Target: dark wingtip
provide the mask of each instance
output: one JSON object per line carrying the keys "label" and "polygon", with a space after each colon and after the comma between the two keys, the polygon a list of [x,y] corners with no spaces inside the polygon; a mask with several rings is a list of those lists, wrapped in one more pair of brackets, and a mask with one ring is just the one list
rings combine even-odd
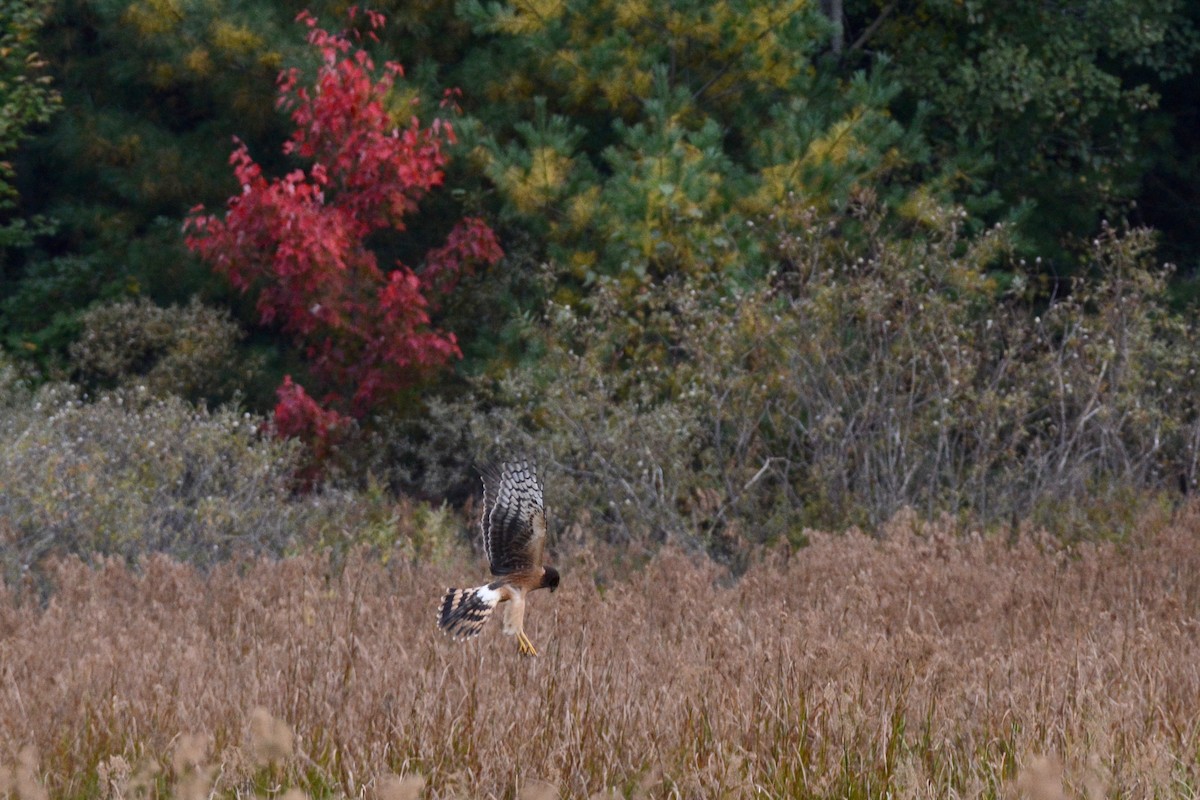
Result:
{"label": "dark wingtip", "polygon": [[453,601],[457,590],[453,588],[449,588],[444,595],[439,607],[438,626],[448,631],[452,623]]}

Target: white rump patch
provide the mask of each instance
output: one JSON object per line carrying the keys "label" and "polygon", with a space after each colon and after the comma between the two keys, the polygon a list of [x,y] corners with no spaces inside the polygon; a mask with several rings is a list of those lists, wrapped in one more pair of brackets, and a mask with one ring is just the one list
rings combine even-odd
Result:
{"label": "white rump patch", "polygon": [[485,585],[475,590],[475,594],[484,604],[493,605],[500,601],[500,591],[492,589],[489,586]]}

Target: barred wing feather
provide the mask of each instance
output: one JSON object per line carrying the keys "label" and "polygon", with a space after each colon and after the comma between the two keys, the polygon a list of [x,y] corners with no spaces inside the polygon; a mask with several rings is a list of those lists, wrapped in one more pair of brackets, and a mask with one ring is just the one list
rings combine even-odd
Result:
{"label": "barred wing feather", "polygon": [[543,487],[535,462],[522,459],[504,462],[481,470],[484,488],[481,526],[485,549],[493,575],[504,575],[541,567],[546,531],[546,525],[543,501]]}

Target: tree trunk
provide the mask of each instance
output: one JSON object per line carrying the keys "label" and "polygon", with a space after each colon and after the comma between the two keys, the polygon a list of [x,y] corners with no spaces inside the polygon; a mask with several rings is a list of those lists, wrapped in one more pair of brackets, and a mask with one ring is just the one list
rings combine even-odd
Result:
{"label": "tree trunk", "polygon": [[833,55],[840,57],[844,48],[844,29],[843,0],[821,0],[821,8],[833,25],[833,31],[831,35],[831,48]]}

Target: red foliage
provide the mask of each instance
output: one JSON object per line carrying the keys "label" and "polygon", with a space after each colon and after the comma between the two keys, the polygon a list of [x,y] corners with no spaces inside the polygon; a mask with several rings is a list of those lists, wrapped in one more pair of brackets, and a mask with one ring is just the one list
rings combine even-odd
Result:
{"label": "red foliage", "polygon": [[300,385],[293,382],[290,376],[285,376],[284,381],[277,390],[277,402],[274,412],[274,430],[276,435],[286,438],[298,438],[309,446],[308,457],[303,465],[298,468],[296,476],[301,486],[311,487],[320,476],[329,457],[350,428],[353,421],[334,410],[323,408]]}
{"label": "red foliage", "polygon": [[[401,230],[423,196],[444,181],[445,145],[455,140],[451,124],[441,119],[424,128],[415,117],[399,125],[387,108],[387,99],[403,68],[389,60],[378,70],[370,56],[345,36],[319,29],[315,18],[305,11],[297,18],[311,29],[307,39],[321,54],[321,67],[310,86],[295,68],[280,73],[278,106],[289,112],[296,129],[283,149],[311,166],[269,179],[239,140],[230,160],[243,191],[229,200],[225,216],[207,215],[198,206],[187,221],[187,245],[242,291],[255,293],[261,322],[279,326],[305,350],[313,374],[325,392],[319,404],[289,378],[280,389],[276,424],[281,434],[323,440],[345,413],[357,417],[461,354],[454,334],[432,326],[430,316],[439,296],[452,289],[463,270],[497,262],[503,255],[493,231],[479,219],[465,218],[451,232],[445,245],[430,252],[417,272],[401,264],[385,273],[364,241],[370,234],[383,229]],[[383,16],[367,11],[368,37],[383,24]]]}
{"label": "red foliage", "polygon": [[[277,434],[284,437],[295,437],[321,445],[330,443],[337,432],[345,429],[350,420],[334,411],[323,408],[313,400],[301,386],[293,382],[290,376],[285,376],[283,384],[277,389],[278,402],[275,408],[274,425]],[[319,451],[316,455],[319,460],[327,454]]]}

